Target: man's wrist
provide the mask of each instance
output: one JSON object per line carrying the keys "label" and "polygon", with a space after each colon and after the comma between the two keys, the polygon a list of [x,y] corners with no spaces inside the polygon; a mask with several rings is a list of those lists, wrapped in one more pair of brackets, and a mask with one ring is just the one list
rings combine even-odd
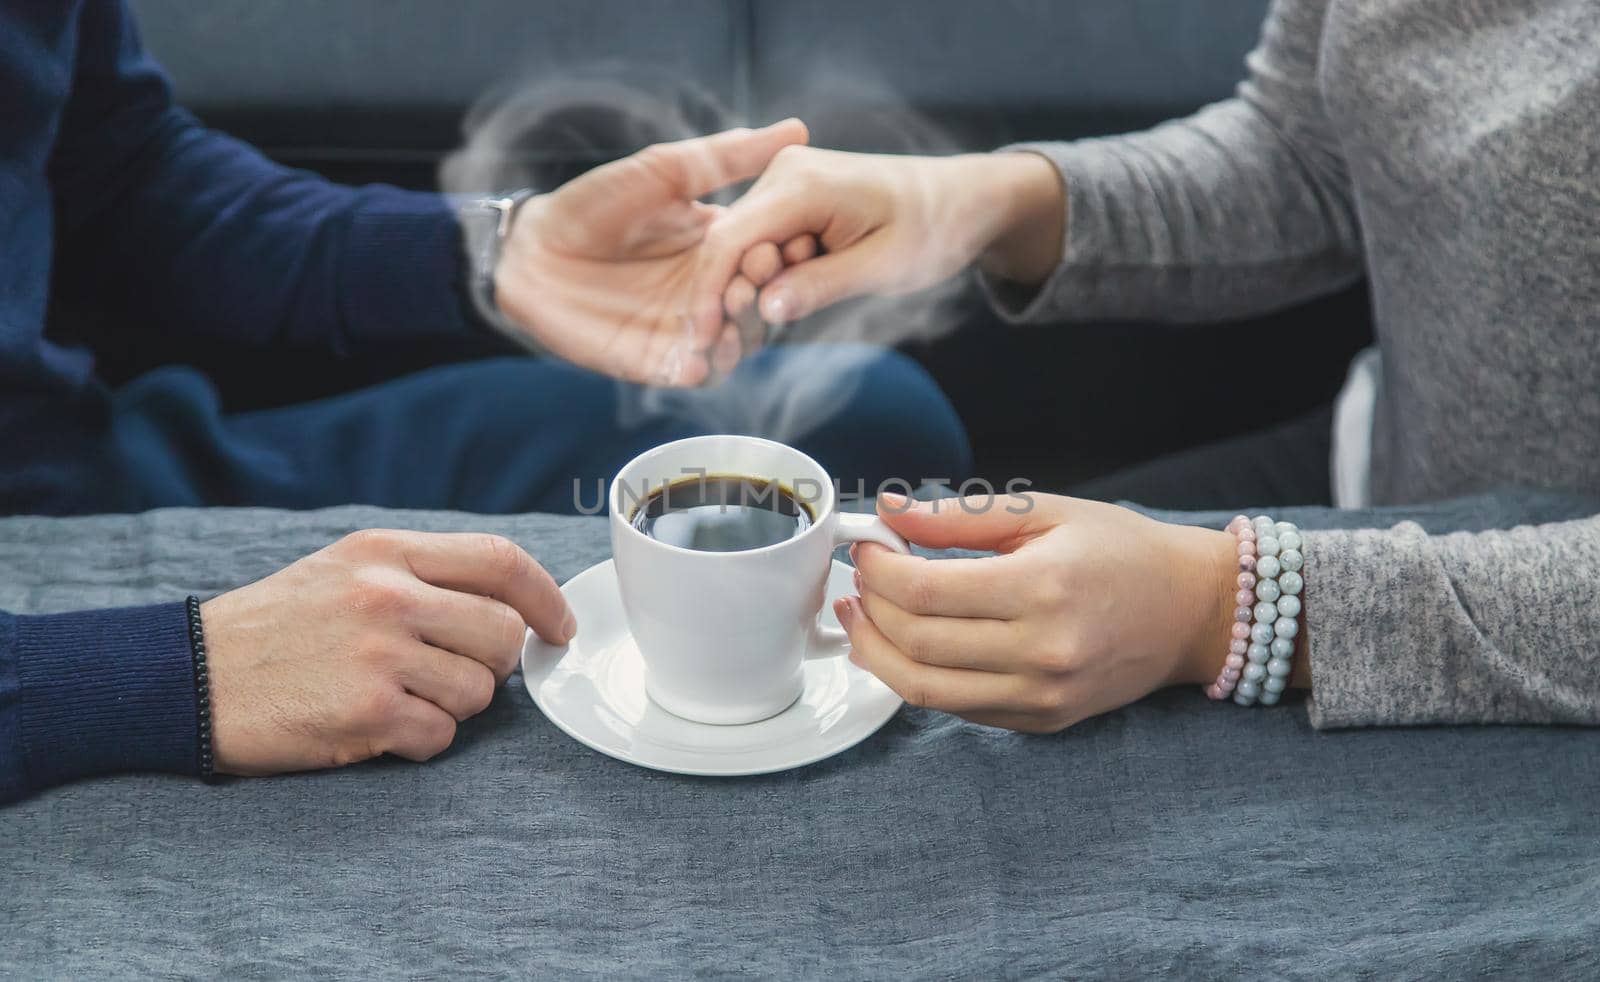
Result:
{"label": "man's wrist", "polygon": [[11,625],[22,698],[20,704],[28,778],[34,789],[89,775],[135,770],[197,773],[197,711],[194,667],[186,609],[181,602],[153,606],[16,617]]}
{"label": "man's wrist", "polygon": [[507,241],[522,207],[536,195],[530,188],[504,194],[466,199],[458,203],[466,258],[464,266],[464,291],[479,319],[494,327],[500,327],[504,319],[497,293],[497,275]]}

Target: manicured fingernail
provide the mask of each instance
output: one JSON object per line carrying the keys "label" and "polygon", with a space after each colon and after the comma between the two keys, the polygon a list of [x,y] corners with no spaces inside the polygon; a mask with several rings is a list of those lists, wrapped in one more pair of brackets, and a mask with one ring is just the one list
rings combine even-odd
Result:
{"label": "manicured fingernail", "polygon": [[849,548],[848,553],[850,557],[852,564],[858,564],[859,558],[858,544],[852,544]]}
{"label": "manicured fingernail", "polygon": [[897,493],[884,491],[879,493],[878,500],[880,504],[884,509],[897,512],[906,510],[908,506],[908,499],[903,495]]}
{"label": "manicured fingernail", "polygon": [[793,295],[789,290],[781,288],[764,293],[761,303],[763,318],[770,322],[777,323],[783,323],[789,321],[791,312],[795,309]]}
{"label": "manicured fingernail", "polygon": [[854,608],[854,602],[852,598],[841,598],[834,603],[835,614],[844,628],[848,630],[855,618],[856,612]]}
{"label": "manicured fingernail", "polygon": [[568,609],[562,625],[562,633],[563,641],[569,641],[575,636],[577,628],[577,624],[574,612]]}
{"label": "manicured fingernail", "polygon": [[859,570],[853,571],[853,580],[857,593],[860,594],[863,590],[863,579]]}

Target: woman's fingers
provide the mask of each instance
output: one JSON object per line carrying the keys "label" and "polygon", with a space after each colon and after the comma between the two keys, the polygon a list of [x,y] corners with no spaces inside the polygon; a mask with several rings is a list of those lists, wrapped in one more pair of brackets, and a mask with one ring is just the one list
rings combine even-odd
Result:
{"label": "woman's fingers", "polygon": [[1052,496],[1029,494],[992,494],[924,501],[886,494],[878,499],[878,512],[883,521],[911,542],[932,549],[960,548],[1010,552],[1029,540],[1067,521],[1071,500]]}
{"label": "woman's fingers", "polygon": [[1030,682],[1021,676],[928,665],[913,660],[900,651],[881,632],[866,613],[858,597],[845,597],[835,602],[834,610],[852,643],[852,660],[873,674],[911,704],[957,714],[988,711],[1008,711],[1028,705]]}
{"label": "woman's fingers", "polygon": [[1028,714],[1008,712],[966,713],[963,718],[980,725],[1038,735],[1056,733],[1073,724],[1069,719],[1043,714]]}
{"label": "woman's fingers", "polygon": [[740,263],[739,273],[730,284],[725,294],[725,309],[728,315],[736,318],[753,309],[758,290],[783,271],[786,266],[805,262],[817,257],[819,247],[815,237],[808,234],[796,237],[783,244],[782,248],[770,241],[757,244],[746,252]]}
{"label": "woman's fingers", "polygon": [[909,613],[882,595],[862,587],[860,595],[864,609],[881,633],[901,652],[914,661],[929,665],[996,672],[1020,670],[1018,659],[1024,649],[1017,622],[1002,619],[926,616]]}
{"label": "woman's fingers", "polygon": [[807,261],[817,256],[820,251],[820,246],[814,235],[804,234],[791,239],[785,243],[782,249],[782,257],[786,265],[792,265]]}
{"label": "woman's fingers", "polygon": [[739,267],[743,277],[756,287],[763,286],[784,267],[784,258],[777,245],[771,242],[763,242],[753,247],[744,254]]}
{"label": "woman's fingers", "polygon": [[764,319],[772,323],[785,323],[798,320],[846,299],[868,293],[888,291],[892,283],[889,272],[893,265],[889,240],[880,232],[868,236],[839,252],[829,253],[788,267],[760,290],[759,309]]}
{"label": "woman's fingers", "polygon": [[826,225],[827,204],[791,185],[774,186],[758,181],[755,187],[727,209],[709,228],[700,248],[690,310],[697,327],[701,329],[722,316],[722,300],[728,284],[737,273],[747,251],[764,242],[785,241]]}
{"label": "woman's fingers", "polygon": [[980,558],[931,559],[894,552],[874,543],[860,543],[855,550],[856,562],[866,588],[879,594],[909,613],[954,618],[980,618],[1013,619],[1026,613],[1027,603],[1021,586],[1032,577],[1026,560],[1011,554]]}

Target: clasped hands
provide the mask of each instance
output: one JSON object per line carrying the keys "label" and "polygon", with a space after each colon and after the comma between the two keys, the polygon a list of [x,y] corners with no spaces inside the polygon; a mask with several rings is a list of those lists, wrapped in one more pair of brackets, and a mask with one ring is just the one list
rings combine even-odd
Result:
{"label": "clasped hands", "polygon": [[[937,158],[848,154],[810,148],[805,124],[793,118],[758,130],[741,129],[655,146],[598,168],[528,203],[518,212],[496,271],[496,295],[503,314],[528,341],[571,362],[629,381],[671,386],[698,386],[724,376],[765,341],[766,327],[793,321],[855,294],[909,292],[947,278],[977,260],[1004,277],[1037,282],[1054,266],[1060,239],[1059,181],[1049,163],[1028,153]],[[754,178],[755,185],[730,207],[700,201],[727,186]]]}

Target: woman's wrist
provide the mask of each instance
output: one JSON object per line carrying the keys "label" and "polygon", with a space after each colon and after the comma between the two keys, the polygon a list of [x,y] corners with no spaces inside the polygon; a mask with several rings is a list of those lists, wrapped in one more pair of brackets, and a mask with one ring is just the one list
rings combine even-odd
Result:
{"label": "woman's wrist", "polygon": [[1312,689],[1312,681],[1309,654],[1309,635],[1306,619],[1306,608],[1310,603],[1309,599],[1304,599],[1299,617],[1299,627],[1294,654],[1292,660],[1292,670],[1289,683],[1291,689]]}
{"label": "woman's wrist", "polygon": [[1206,685],[1215,680],[1228,650],[1229,632],[1233,624],[1238,571],[1238,555],[1234,538],[1231,534],[1210,529],[1184,528],[1186,535],[1192,536],[1192,547],[1182,553],[1184,566],[1183,580],[1191,592],[1187,608],[1193,612],[1190,629],[1182,639],[1177,663],[1168,684]]}
{"label": "woman's wrist", "polygon": [[[1230,634],[1237,621],[1241,581],[1239,544],[1232,533],[1198,529],[1191,530],[1206,536],[1206,546],[1185,560],[1187,572],[1184,582],[1192,584],[1197,593],[1189,607],[1200,613],[1192,621],[1194,629],[1187,634],[1170,683],[1207,685],[1215,681],[1228,657]],[[1297,586],[1292,611],[1283,606],[1290,597],[1278,602],[1282,618],[1296,621],[1293,632],[1276,631],[1277,636],[1294,644],[1289,666],[1288,687],[1309,690],[1312,686],[1306,611],[1310,603],[1302,586]],[[1301,559],[1291,568],[1298,572]]]}
{"label": "woman's wrist", "polygon": [[975,155],[977,171],[974,186],[983,189],[983,212],[992,219],[991,231],[978,258],[978,265],[986,274],[1028,287],[1043,283],[1061,261],[1066,207],[1062,179],[1054,164],[1041,154],[1023,151]]}

